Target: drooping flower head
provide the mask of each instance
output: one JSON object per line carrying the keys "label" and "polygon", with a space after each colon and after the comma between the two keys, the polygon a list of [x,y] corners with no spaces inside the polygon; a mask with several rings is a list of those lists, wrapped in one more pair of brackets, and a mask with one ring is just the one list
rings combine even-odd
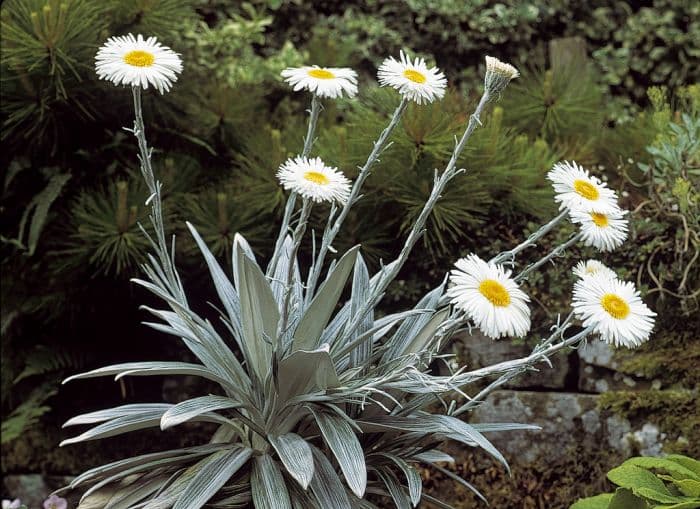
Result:
{"label": "drooping flower head", "polygon": [[529,298],[510,277],[510,271],[506,270],[500,265],[486,262],[473,254],[458,260],[450,274],[450,287],[445,294],[451,299],[451,303],[466,313],[469,317],[484,334],[492,338],[499,338],[503,336],[523,337],[530,330],[530,311],[527,304]]}
{"label": "drooping flower head", "polygon": [[622,245],[627,238],[628,232],[628,220],[623,217],[627,211],[619,210],[606,213],[595,211],[572,210],[570,214],[571,220],[574,224],[579,224],[582,236],[582,240],[585,245],[594,247],[601,251],[611,251]]}
{"label": "drooping flower head", "polygon": [[512,65],[503,62],[494,57],[486,56],[486,71],[484,80],[484,84],[486,89],[490,95],[497,96],[508,85],[511,80],[520,76],[519,71]]}
{"label": "drooping flower head", "polygon": [[43,502],[43,509],[67,509],[67,500],[56,495],[53,494]]}
{"label": "drooping flower head", "polygon": [[298,68],[288,68],[282,71],[281,75],[290,86],[292,86],[294,91],[305,89],[321,97],[333,99],[344,96],[353,97],[357,94],[358,89],[357,84],[357,75],[354,70],[347,68],[328,68],[316,66],[306,66]]}
{"label": "drooping flower head", "polygon": [[401,50],[399,61],[391,57],[384,60],[378,71],[378,79],[381,86],[391,86],[408,99],[420,104],[433,102],[436,98],[440,99],[444,96],[447,81],[443,73],[436,67],[428,68],[424,59],[416,57],[413,61]]}
{"label": "drooping flower head", "polygon": [[586,211],[596,211],[600,213],[608,213],[618,211],[617,194],[595,176],[591,176],[588,171],[575,162],[570,163],[568,161],[556,163],[546,176],[552,183],[556,195],[554,200],[560,203],[560,210],[564,209]]}
{"label": "drooping flower head", "polygon": [[145,39],[140,34],[136,37],[130,34],[126,36],[111,37],[99,50],[96,56],[96,71],[100,79],[104,79],[112,82],[117,85],[139,86],[146,90],[150,84],[157,89],[161,94],[170,90],[173,83],[178,80],[178,75],[182,70],[182,62],[178,54],[157,41],[156,36]]}
{"label": "drooping flower head", "polygon": [[573,270],[574,275],[580,279],[586,277],[597,275],[604,276],[610,278],[617,278],[616,273],[601,262],[593,259],[590,259],[586,261],[579,261]]}
{"label": "drooping flower head", "polygon": [[633,283],[621,281],[615,278],[609,278],[602,274],[583,278],[575,283],[572,304],[574,313],[582,322],[584,327],[593,326],[593,330],[605,341],[616,346],[625,346],[629,348],[633,348],[648,340],[654,325],[654,313],[643,302]]}
{"label": "drooping flower head", "polygon": [[284,188],[295,192],[306,198],[316,202],[333,201],[344,203],[348,199],[350,192],[350,182],[337,168],[326,166],[320,158],[313,158],[298,157],[289,159],[278,169],[277,176]]}

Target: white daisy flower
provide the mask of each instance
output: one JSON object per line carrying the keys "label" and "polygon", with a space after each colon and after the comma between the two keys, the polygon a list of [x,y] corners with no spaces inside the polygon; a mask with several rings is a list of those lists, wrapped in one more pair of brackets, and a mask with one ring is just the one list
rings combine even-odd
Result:
{"label": "white daisy flower", "polygon": [[513,66],[490,56],[485,56],[486,61],[485,88],[493,95],[500,93],[508,84],[511,80],[520,76],[518,70]]}
{"label": "white daisy flower", "polygon": [[593,259],[590,259],[586,261],[579,261],[573,270],[574,275],[580,278],[596,275],[604,276],[610,278],[617,278],[617,274],[601,262]]}
{"label": "white daisy flower", "polygon": [[581,319],[584,327],[594,326],[594,332],[600,335],[601,339],[616,346],[635,347],[648,340],[654,325],[653,317],[657,315],[643,303],[638,292],[632,283],[609,278],[604,275],[597,275],[583,278],[576,282],[574,286],[572,307],[576,316]]}
{"label": "white daisy flower", "polygon": [[580,210],[574,210],[570,212],[571,221],[580,225],[580,230],[582,235],[582,239],[585,245],[594,247],[602,251],[611,251],[622,245],[627,238],[628,234],[628,220],[623,217],[628,211],[619,210],[607,213],[603,213],[596,211],[585,212]]}
{"label": "white daisy flower", "polygon": [[450,287],[446,294],[454,305],[466,313],[469,317],[484,334],[492,338],[505,336],[523,337],[530,329],[530,311],[527,304],[529,298],[510,277],[511,272],[498,265],[481,260],[478,256],[472,254],[455,262],[455,268],[450,273]]}
{"label": "white daisy flower", "polygon": [[591,211],[595,210],[602,213],[607,213],[619,210],[616,193],[596,177],[590,175],[588,171],[575,162],[570,163],[565,161],[564,163],[558,163],[548,172],[547,177],[553,184],[553,188],[556,193],[555,200],[560,203],[560,209]]}
{"label": "white daisy flower", "polygon": [[306,66],[298,68],[288,68],[282,71],[281,75],[290,86],[292,86],[294,91],[305,89],[315,94],[320,97],[335,99],[343,96],[353,97],[358,93],[357,80],[357,75],[354,70],[347,68],[328,68],[316,66]]}
{"label": "white daisy flower", "polygon": [[278,169],[277,176],[284,188],[290,190],[316,202],[329,201],[346,202],[350,193],[350,181],[336,168],[326,166],[320,158],[313,158],[298,157],[288,160]]}
{"label": "white daisy flower", "polygon": [[112,82],[116,85],[139,86],[146,90],[150,84],[155,87],[161,94],[170,90],[173,83],[177,81],[178,75],[182,70],[182,61],[177,53],[157,42],[156,37],[150,37],[144,40],[142,34],[135,37],[130,33],[126,36],[111,37],[99,50],[96,56],[96,71],[100,79],[104,79]]}
{"label": "white daisy flower", "polygon": [[443,73],[436,67],[428,68],[423,58],[417,58],[413,61],[401,51],[399,62],[392,57],[385,59],[378,71],[378,79],[381,86],[389,85],[397,90],[404,96],[418,104],[433,102],[436,98],[440,99],[444,96],[447,81]]}

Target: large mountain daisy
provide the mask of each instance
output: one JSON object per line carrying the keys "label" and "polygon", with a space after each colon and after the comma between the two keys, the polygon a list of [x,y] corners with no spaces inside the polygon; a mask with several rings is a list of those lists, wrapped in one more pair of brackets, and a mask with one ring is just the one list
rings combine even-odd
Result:
{"label": "large mountain daisy", "polygon": [[173,83],[177,81],[178,75],[182,70],[182,61],[177,53],[157,42],[156,36],[145,39],[140,34],[135,37],[131,34],[124,36],[112,37],[100,48],[96,56],[96,71],[100,79],[104,79],[112,82],[117,85],[139,86],[146,90],[150,84],[157,89],[161,94],[170,90]]}
{"label": "large mountain daisy", "polygon": [[423,58],[417,58],[413,61],[401,50],[399,61],[391,57],[384,60],[378,71],[378,78],[380,85],[384,86],[388,85],[394,88],[407,98],[419,104],[432,102],[437,98],[441,99],[444,95],[447,81],[443,73],[436,67],[428,68]]}
{"label": "large mountain daisy", "polygon": [[320,158],[313,158],[297,157],[288,159],[278,170],[277,176],[284,188],[295,192],[306,198],[316,202],[329,201],[336,201],[342,203],[347,201],[350,191],[350,181],[336,168],[326,166]]}
{"label": "large mountain daisy", "polygon": [[627,212],[621,210],[604,213],[596,211],[591,211],[573,210],[570,214],[572,222],[580,225],[580,229],[582,236],[582,240],[585,245],[592,246],[602,251],[611,251],[622,245],[627,238],[628,232],[628,220],[623,217]]}
{"label": "large mountain daisy", "polygon": [[616,193],[596,177],[590,175],[588,171],[575,162],[559,162],[547,173],[547,178],[552,182],[555,193],[555,201],[560,202],[560,209],[591,211],[595,210],[602,213],[612,212],[619,209]]}
{"label": "large mountain daisy", "polygon": [[529,298],[510,277],[510,272],[501,266],[481,260],[478,256],[471,254],[465,258],[458,260],[450,274],[450,286],[446,295],[451,298],[451,303],[466,313],[469,317],[484,334],[492,338],[507,336],[522,337],[530,330],[530,311],[527,304]]}
{"label": "large mountain daisy", "polygon": [[574,275],[580,278],[597,275],[601,275],[610,278],[616,278],[617,276],[615,272],[598,260],[591,259],[586,261],[579,261],[573,270]]}
{"label": "large mountain daisy", "polygon": [[298,68],[287,68],[280,73],[284,77],[286,82],[296,91],[305,89],[321,97],[334,99],[342,96],[353,97],[357,94],[358,89],[357,84],[357,76],[356,72],[348,68],[328,68],[316,66],[306,66]]}
{"label": "large mountain daisy", "polygon": [[648,340],[654,325],[654,313],[643,302],[633,283],[621,281],[601,274],[583,278],[575,283],[572,304],[575,315],[580,318],[585,327],[593,326],[595,332],[606,342],[618,346],[635,347]]}

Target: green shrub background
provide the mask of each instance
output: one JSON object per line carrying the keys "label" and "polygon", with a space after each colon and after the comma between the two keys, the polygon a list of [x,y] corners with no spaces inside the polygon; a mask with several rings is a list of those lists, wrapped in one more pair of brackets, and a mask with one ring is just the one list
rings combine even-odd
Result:
{"label": "green shrub background", "polygon": [[[671,325],[678,313],[697,318],[700,274],[698,192],[700,76],[700,4],[691,0],[653,0],[631,6],[629,2],[405,0],[328,1],[121,0],[7,0],[1,5],[2,135],[2,368],[3,468],[20,468],[27,441],[43,426],[50,430],[93,398],[72,387],[58,387],[62,377],[79,369],[156,355],[183,356],[171,343],[140,326],[138,307],[146,297],[128,282],[137,275],[147,247],[138,227],[147,213],[132,140],[117,126],[131,126],[129,94],[97,79],[92,68],[97,47],[109,36],[131,32],[155,35],[182,55],[186,67],[172,94],[144,101],[157,170],[164,180],[167,223],[178,236],[177,255],[189,288],[204,301],[211,295],[199,257],[183,227],[185,219],[192,221],[216,254],[228,260],[234,232],[241,231],[260,255],[268,254],[285,198],[273,175],[278,165],[301,149],[308,97],[291,92],[278,77],[282,68],[309,63],[355,67],[361,72],[360,100],[325,102],[315,152],[353,177],[398,99],[394,93],[375,87],[374,74],[381,59],[408,48],[442,67],[451,83],[445,100],[425,107],[410,107],[338,241],[340,250],[360,240],[373,267],[392,253],[431,188],[433,169],[444,164],[479,91],[485,53],[513,63],[524,73],[487,113],[459,164],[470,171],[447,191],[433,214],[424,246],[386,299],[390,307],[412,302],[438,279],[456,258],[475,249],[485,257],[515,243],[555,211],[544,175],[557,160],[574,159],[605,175],[632,212],[632,248],[606,258],[645,291],[660,314],[657,337],[625,368],[667,382],[674,391],[697,391],[697,379],[686,375],[698,360],[698,325],[681,331]],[[697,420],[679,419],[672,398],[608,393],[605,405],[617,412],[652,412],[663,430],[698,429]],[[537,314],[563,309],[571,286],[564,262],[534,283],[549,289]],[[586,42],[586,59],[552,67],[547,46],[552,39],[576,36]],[[160,393],[160,387],[105,382],[94,389],[114,401]],[[54,459],[43,467],[33,459],[35,468],[72,470],[75,464]],[[54,457],[55,433],[37,448]]]}

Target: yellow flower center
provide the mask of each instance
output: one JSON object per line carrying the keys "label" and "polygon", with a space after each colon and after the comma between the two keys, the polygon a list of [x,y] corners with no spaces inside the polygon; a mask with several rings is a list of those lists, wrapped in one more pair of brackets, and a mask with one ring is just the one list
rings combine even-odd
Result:
{"label": "yellow flower center", "polygon": [[587,181],[578,179],[574,181],[573,186],[576,193],[589,200],[597,200],[599,197],[599,191],[594,185]]}
{"label": "yellow flower center", "polygon": [[487,298],[493,305],[500,307],[507,307],[510,303],[510,297],[508,292],[504,286],[496,280],[490,279],[486,279],[480,283],[479,290],[483,296]]}
{"label": "yellow flower center", "polygon": [[334,79],[335,75],[331,72],[325,69],[313,69],[308,71],[308,75],[314,78],[321,79]]}
{"label": "yellow flower center", "polygon": [[608,293],[603,295],[600,302],[604,310],[615,319],[625,319],[630,313],[630,308],[626,301],[614,294]]}
{"label": "yellow flower center", "polygon": [[607,227],[609,223],[607,216],[604,214],[595,212],[591,212],[590,215],[592,219],[596,226],[603,228],[603,227]]}
{"label": "yellow flower center", "polygon": [[426,78],[425,75],[418,71],[411,69],[406,69],[403,73],[404,77],[408,79],[413,82],[421,84],[426,82]]}
{"label": "yellow flower center", "polygon": [[327,176],[319,172],[312,171],[308,171],[303,174],[304,179],[319,185],[326,185],[330,182]]}
{"label": "yellow flower center", "polygon": [[133,66],[140,67],[149,67],[153,65],[155,59],[153,54],[142,50],[133,50],[124,55],[123,59],[125,63]]}

